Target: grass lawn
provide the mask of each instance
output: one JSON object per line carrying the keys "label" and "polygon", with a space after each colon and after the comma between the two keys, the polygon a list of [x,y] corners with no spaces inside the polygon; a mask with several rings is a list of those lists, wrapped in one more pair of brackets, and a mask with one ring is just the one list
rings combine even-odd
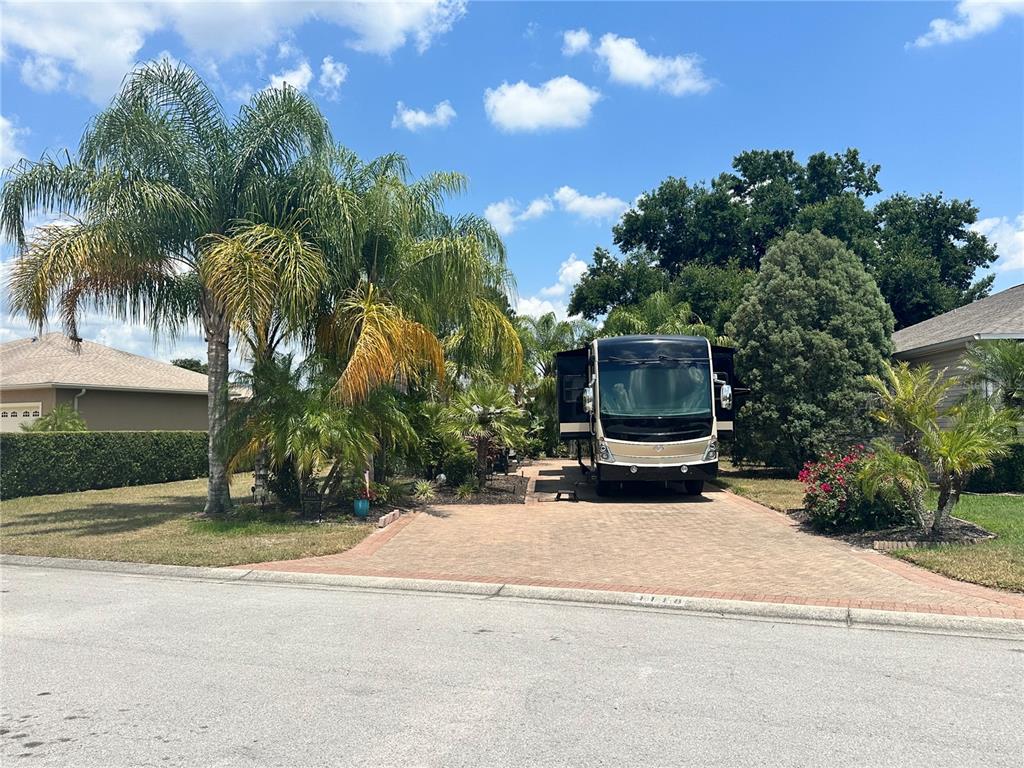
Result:
{"label": "grass lawn", "polygon": [[722,460],[715,483],[736,493],[782,512],[793,509],[800,509],[803,505],[803,486],[799,481],[766,470],[753,468],[739,470],[726,460]]}
{"label": "grass lawn", "polygon": [[956,579],[994,587],[1024,592],[1024,497],[1005,495],[964,495],[954,511],[955,516],[972,522],[996,534],[998,538],[971,545],[945,545],[929,548],[899,550],[892,552],[894,556]]}
{"label": "grass lawn", "polygon": [[[351,548],[374,529],[370,524],[345,523],[311,524],[295,521],[277,512],[261,515],[250,508],[223,520],[196,519],[194,515],[202,510],[205,498],[206,479],[170,483],[4,500],[0,512],[0,551],[10,554],[187,565],[222,566],[337,553]],[[237,501],[247,498],[251,481],[248,475],[237,475],[232,482],[232,495]]]}

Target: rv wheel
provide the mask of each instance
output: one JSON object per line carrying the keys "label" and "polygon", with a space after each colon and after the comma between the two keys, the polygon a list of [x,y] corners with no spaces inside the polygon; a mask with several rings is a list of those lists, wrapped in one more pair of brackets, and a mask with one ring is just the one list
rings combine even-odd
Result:
{"label": "rv wheel", "polygon": [[685,490],[688,495],[698,496],[702,494],[704,485],[704,480],[688,480],[684,482]]}

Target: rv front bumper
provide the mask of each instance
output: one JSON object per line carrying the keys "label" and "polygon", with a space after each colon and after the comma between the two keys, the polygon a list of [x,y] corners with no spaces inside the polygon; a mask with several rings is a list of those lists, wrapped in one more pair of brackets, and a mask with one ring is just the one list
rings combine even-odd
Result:
{"label": "rv front bumper", "polygon": [[[616,482],[628,482],[633,481],[680,482],[688,480],[710,480],[716,477],[718,472],[718,461],[670,466],[669,465],[617,464],[598,463],[598,476],[601,481]],[[686,472],[682,471],[685,466]]]}

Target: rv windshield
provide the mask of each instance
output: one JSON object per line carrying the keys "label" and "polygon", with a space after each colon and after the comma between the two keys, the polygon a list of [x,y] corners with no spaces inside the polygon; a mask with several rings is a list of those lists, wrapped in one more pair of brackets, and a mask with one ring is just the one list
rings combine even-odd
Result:
{"label": "rv windshield", "polygon": [[613,358],[600,361],[598,371],[600,413],[605,416],[630,417],[651,417],[684,416],[710,418],[712,408],[712,392],[709,361],[705,360],[662,358],[652,360],[625,360]]}

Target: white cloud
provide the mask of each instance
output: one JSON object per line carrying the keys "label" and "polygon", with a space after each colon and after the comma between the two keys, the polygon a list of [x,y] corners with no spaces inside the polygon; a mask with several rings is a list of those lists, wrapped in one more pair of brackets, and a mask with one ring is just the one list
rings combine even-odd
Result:
{"label": "white cloud", "polygon": [[270,76],[269,88],[281,88],[286,84],[302,92],[306,91],[313,77],[313,73],[312,69],[307,61],[303,60],[292,69],[275,74]]}
{"label": "white cloud", "polygon": [[595,196],[585,195],[568,186],[562,186],[552,195],[562,209],[586,219],[616,219],[629,208],[629,204],[618,198],[602,193]]}
{"label": "white cloud", "polygon": [[1013,15],[1024,15],[1024,0],[963,0],[956,5],[956,19],[937,18],[930,22],[928,31],[917,38],[911,45],[918,47],[929,47],[935,45],[965,40],[993,30],[1001,24],[1003,20]]}
{"label": "white cloud", "polygon": [[[465,0],[428,0],[413,2],[387,2],[337,3],[311,2],[189,2],[5,3],[1,46],[8,57],[15,53],[25,69],[22,76],[31,87],[52,88],[54,72],[61,72],[60,88],[85,95],[97,103],[105,103],[116,91],[125,75],[136,65],[138,53],[153,34],[170,30],[177,33],[194,56],[214,63],[264,50],[283,38],[284,56],[290,56],[288,37],[294,29],[313,19],[344,28],[353,33],[345,43],[358,50],[387,56],[411,41],[421,53],[451,28],[466,12]],[[47,60],[45,69],[40,71],[39,60]]]}
{"label": "white cloud", "polygon": [[325,56],[322,61],[319,79],[319,84],[324,94],[328,99],[332,100],[336,99],[341,86],[347,78],[348,72],[348,67],[343,63],[337,62],[330,56]]}
{"label": "white cloud", "polygon": [[573,253],[560,265],[556,282],[552,285],[542,289],[541,294],[545,296],[563,296],[570,292],[582,276],[586,273],[588,266],[586,262],[579,258]]}
{"label": "white cloud", "polygon": [[22,139],[30,133],[29,129],[21,127],[5,116],[0,115],[0,170],[8,168],[24,158],[26,153],[21,143]]}
{"label": "white cloud", "polygon": [[62,85],[65,79],[65,75],[56,60],[47,56],[29,56],[23,60],[20,69],[21,81],[34,90],[46,93],[52,92]]}
{"label": "white cloud", "polygon": [[600,92],[568,76],[562,76],[548,81],[538,87],[532,86],[523,81],[513,84],[506,82],[494,89],[488,88],[484,96],[485,108],[490,121],[502,130],[510,132],[579,127],[588,122],[593,107],[600,97]]}
{"label": "white cloud", "polygon": [[652,55],[641,48],[635,39],[622,37],[610,33],[602,36],[595,51],[600,59],[609,69],[611,79],[616,82],[647,88],[656,88],[675,96],[708,92],[713,84],[702,71],[700,57],[693,54],[678,55],[673,57]]}
{"label": "white cloud", "polygon": [[524,315],[539,316],[553,311],[558,319],[565,319],[568,315],[566,298],[588,268],[588,264],[573,253],[568,258],[560,264],[555,284],[540,289],[539,295],[527,297],[519,297],[516,306],[517,313]]}
{"label": "white cloud", "polygon": [[485,208],[484,216],[500,235],[504,236],[512,233],[520,222],[542,217],[554,207],[548,198],[542,197],[531,201],[525,208],[521,208],[516,200],[509,198],[489,205]]}
{"label": "white cloud", "polygon": [[591,37],[589,32],[585,28],[574,30],[568,30],[563,33],[563,40],[562,53],[567,56],[573,56],[589,49],[591,44]]}
{"label": "white cloud", "polygon": [[[105,102],[114,92],[127,72],[134,66],[137,55],[147,36],[161,27],[160,12],[150,5],[117,3],[93,4],[38,3],[5,4],[2,45],[9,56],[13,47],[21,49],[33,60],[48,59],[56,66],[65,62],[70,68],[69,77],[64,78],[64,87],[82,91],[94,101]],[[26,83],[47,85],[51,82],[48,78],[32,79],[38,67],[30,63]]]}
{"label": "white cloud", "polygon": [[993,269],[998,272],[1024,269],[1024,213],[1020,213],[1014,221],[1007,217],[994,217],[981,219],[969,228],[983,235],[991,242],[995,243],[999,259],[993,264]]}
{"label": "white cloud", "polygon": [[456,112],[448,100],[436,104],[432,112],[414,109],[405,106],[403,102],[399,101],[396,106],[396,112],[391,124],[393,128],[403,127],[410,131],[416,131],[423,128],[438,127],[446,127],[456,116]]}
{"label": "white cloud", "polygon": [[466,13],[466,0],[429,0],[422,2],[399,1],[393,2],[347,3],[313,4],[316,16],[330,20],[355,32],[357,37],[349,42],[350,46],[357,50],[387,55],[405,45],[408,40],[414,40],[417,50],[422,53],[431,45],[436,38],[450,31],[453,25]]}
{"label": "white cloud", "polygon": [[517,314],[538,317],[548,313],[553,312],[559,320],[567,318],[567,305],[563,302],[553,302],[547,299],[542,299],[538,297],[519,297],[516,306]]}

